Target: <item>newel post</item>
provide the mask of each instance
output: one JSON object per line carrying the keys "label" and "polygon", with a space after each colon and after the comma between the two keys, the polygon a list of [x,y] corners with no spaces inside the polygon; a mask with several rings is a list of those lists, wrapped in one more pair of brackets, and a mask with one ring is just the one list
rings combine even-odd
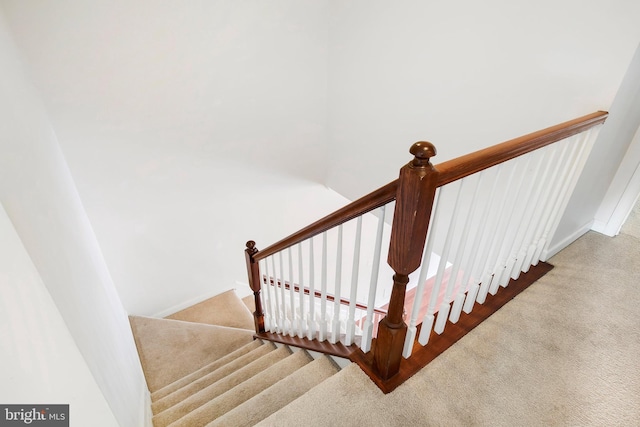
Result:
{"label": "newel post", "polygon": [[254,294],[255,307],[254,318],[256,333],[260,333],[265,332],[264,317],[260,295],[261,285],[259,267],[258,262],[253,257],[258,251],[253,240],[246,243],[245,255],[249,284]]}
{"label": "newel post", "polygon": [[380,321],[374,351],[374,368],[379,376],[385,381],[398,373],[402,356],[402,352],[407,329],[403,316],[406,285],[409,281],[409,275],[420,266],[437,185],[437,172],[430,162],[430,158],[436,155],[436,150],[432,143],[421,141],[412,145],[410,152],[415,156],[413,160],[401,168],[396,196],[396,202],[389,249],[388,263],[394,271],[394,281],[387,316]]}

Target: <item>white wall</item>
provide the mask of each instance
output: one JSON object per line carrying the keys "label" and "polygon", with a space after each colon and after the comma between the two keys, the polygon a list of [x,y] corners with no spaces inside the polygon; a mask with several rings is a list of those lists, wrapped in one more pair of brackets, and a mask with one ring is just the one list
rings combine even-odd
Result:
{"label": "white wall", "polygon": [[[242,253],[244,241],[255,238],[260,248],[342,204],[343,200],[317,183],[324,183],[352,199],[396,178],[400,167],[411,159],[407,149],[415,140],[428,139],[439,147],[435,163],[600,109],[609,109],[640,36],[637,20],[640,3],[618,0],[604,4],[577,0],[526,2],[491,0],[487,2],[362,1],[227,0],[182,2],[81,0],[38,1],[0,0],[29,74],[42,97],[126,312],[156,315],[246,282]],[[571,204],[572,212],[593,217],[598,202],[590,200],[590,212]],[[617,155],[610,151],[603,162],[613,166]],[[604,180],[611,179],[615,170],[606,170]],[[572,221],[564,231],[572,233]]]}
{"label": "white wall", "polygon": [[[148,393],[126,315],[118,298],[91,227],[45,111],[33,87],[26,78],[3,17],[0,12],[0,142],[0,202],[38,273],[25,261],[25,254],[19,252],[15,255],[22,265],[13,267],[9,263],[1,273],[6,274],[8,294],[7,302],[23,303],[33,297],[35,307],[42,306],[46,317],[33,319],[27,330],[50,320],[54,339],[69,340],[57,319],[56,312],[41,288],[43,283],[110,409],[115,419],[122,426],[145,425],[146,397]],[[88,397],[95,397],[98,391],[86,377],[83,363],[79,363],[77,376],[71,376],[63,389],[67,392],[78,387],[75,393],[88,393]],[[57,350],[57,344],[38,345],[29,341],[29,337],[16,337],[16,350]],[[48,359],[39,369],[45,370],[55,365],[64,371],[68,366],[55,355],[39,354],[33,357]],[[16,323],[31,315],[10,311],[2,314],[10,321],[12,335],[17,329]],[[15,237],[8,231],[7,242],[2,241],[3,250],[19,250]],[[78,360],[74,346],[61,355]],[[94,408],[100,412],[108,412],[97,398]],[[34,392],[33,399],[45,396]],[[7,229],[7,220],[3,217],[3,227]],[[51,373],[54,383],[58,377]]]}
{"label": "white wall", "polygon": [[[349,2],[331,1],[329,96],[330,152],[327,184],[349,198],[359,196],[397,177],[399,166],[411,160],[408,150],[413,142],[427,139],[438,148],[436,163],[601,109],[610,107],[640,38],[640,3],[621,0],[608,2],[562,1],[545,0],[533,2],[499,0],[452,2],[428,2],[417,0],[395,2],[362,0]],[[617,156],[611,152],[603,162],[608,162]],[[605,180],[612,178],[613,171],[607,170]]]}
{"label": "white wall", "polygon": [[38,273],[30,259],[4,210],[0,205],[0,300],[0,351],[2,358],[0,365],[0,401],[4,404],[69,404],[71,425],[114,426],[118,424],[94,379]]}
{"label": "white wall", "polygon": [[[599,145],[600,151],[593,154],[591,161],[591,167],[594,175],[598,175],[602,167],[600,159],[603,155],[610,157],[610,152],[613,148],[617,157],[619,166],[598,208],[593,229],[611,236],[616,235],[630,212],[640,192],[640,45],[639,45],[622,84],[611,108],[612,118],[603,132]],[[594,190],[593,184],[597,185],[598,194],[603,194],[604,186],[609,183],[596,181],[591,185],[586,185],[574,196],[577,200],[584,193],[588,194]],[[620,151],[625,147],[624,142],[629,143],[626,152]]]}
{"label": "white wall", "polygon": [[[245,240],[254,239],[263,247],[335,206],[336,196],[320,186],[326,165],[327,4],[323,1],[276,0],[160,2],[151,0],[30,2],[1,0],[17,43],[25,57],[29,72],[42,97],[126,310],[130,313],[152,315],[188,301],[219,293],[246,279],[243,251]],[[330,200],[326,208],[320,200],[326,195]]]}

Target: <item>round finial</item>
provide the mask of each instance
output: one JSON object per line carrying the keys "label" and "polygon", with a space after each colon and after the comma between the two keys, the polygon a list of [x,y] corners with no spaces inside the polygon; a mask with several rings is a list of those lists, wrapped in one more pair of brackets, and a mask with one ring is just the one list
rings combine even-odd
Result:
{"label": "round finial", "polygon": [[254,249],[255,247],[255,243],[256,245],[255,241],[249,240],[251,241],[246,242],[246,247],[249,249]]}
{"label": "round finial", "polygon": [[414,155],[415,157],[413,161],[413,166],[422,166],[428,164],[430,158],[435,156],[437,153],[435,146],[431,143],[427,141],[420,141],[413,144],[410,149],[410,153]]}

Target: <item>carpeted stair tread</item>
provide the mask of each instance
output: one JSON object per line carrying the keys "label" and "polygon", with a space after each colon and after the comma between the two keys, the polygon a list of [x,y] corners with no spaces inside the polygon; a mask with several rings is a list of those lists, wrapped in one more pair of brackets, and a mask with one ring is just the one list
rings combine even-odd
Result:
{"label": "carpeted stair tread", "polygon": [[263,342],[260,340],[253,340],[253,341],[243,346],[229,354],[181,378],[151,394],[152,401],[155,402],[196,380],[232,362],[236,359],[262,346]]}
{"label": "carpeted stair tread", "polygon": [[236,294],[234,290],[228,291],[191,306],[166,317],[168,319],[222,326],[251,330],[255,329],[253,316],[245,304]]}
{"label": "carpeted stair tread", "polygon": [[250,295],[243,298],[242,297],[242,301],[246,306],[251,313],[255,313],[255,298],[253,294]]}
{"label": "carpeted stair tread", "polygon": [[314,359],[304,350],[301,350],[296,352],[255,376],[194,410],[171,425],[171,427],[199,427],[204,426],[246,401],[265,390],[309,363]]}
{"label": "carpeted stair tread", "polygon": [[334,362],[327,356],[323,356],[306,365],[280,381],[211,422],[207,427],[221,426],[250,427],[287,405],[339,371]]}
{"label": "carpeted stair tread", "polygon": [[[183,401],[192,395],[222,379],[248,366],[253,362],[270,352],[275,350],[276,346],[272,343],[267,343],[253,350],[222,366],[214,371],[192,381],[188,384],[152,404],[152,410],[155,415]],[[245,372],[251,372],[248,368]]]}
{"label": "carpeted stair tread", "polygon": [[253,331],[228,327],[209,325],[173,320],[131,316],[130,321],[137,348],[150,392],[154,392],[167,385],[217,360],[247,344],[253,340]]}
{"label": "carpeted stair tread", "polygon": [[270,352],[231,374],[211,385],[191,395],[182,401],[159,413],[153,417],[153,422],[155,427],[161,427],[166,426],[193,411],[208,402],[240,384],[270,368],[287,358],[291,354],[291,350],[286,347],[282,347]]}

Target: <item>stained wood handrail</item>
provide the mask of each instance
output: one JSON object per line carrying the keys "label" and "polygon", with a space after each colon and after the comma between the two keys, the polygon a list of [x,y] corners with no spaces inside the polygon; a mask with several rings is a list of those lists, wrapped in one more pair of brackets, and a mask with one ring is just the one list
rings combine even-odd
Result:
{"label": "stained wood handrail", "polygon": [[510,140],[445,162],[435,165],[438,172],[438,186],[442,186],[496,165],[533,151],[576,134],[583,132],[594,126],[604,123],[609,113],[603,111],[599,111],[594,113]]}
{"label": "stained wood handrail", "polygon": [[282,250],[299,243],[373,210],[382,206],[394,200],[396,193],[398,180],[394,180],[388,184],[351,203],[304,228],[254,254],[253,258],[256,262],[281,251]]}
{"label": "stained wood handrail", "polygon": [[[271,276],[267,279],[266,275],[263,275],[263,281],[266,285],[268,279],[270,286],[276,286],[276,280]],[[383,309],[379,309],[374,307],[373,312],[377,314],[386,315],[387,311]],[[334,302],[335,300],[335,296],[326,292],[326,297],[327,301]],[[368,310],[367,306],[356,302],[356,308],[362,310]],[[350,301],[344,298],[340,298],[340,304],[350,306]],[[305,295],[310,295],[310,289],[307,287],[302,287],[303,291]],[[314,297],[318,298],[322,298],[322,293],[318,291],[314,291]],[[294,283],[294,292],[300,292],[300,286]],[[285,289],[288,290],[290,289],[290,282],[285,281]],[[281,282],[279,279],[277,282],[277,287],[281,287]]]}

